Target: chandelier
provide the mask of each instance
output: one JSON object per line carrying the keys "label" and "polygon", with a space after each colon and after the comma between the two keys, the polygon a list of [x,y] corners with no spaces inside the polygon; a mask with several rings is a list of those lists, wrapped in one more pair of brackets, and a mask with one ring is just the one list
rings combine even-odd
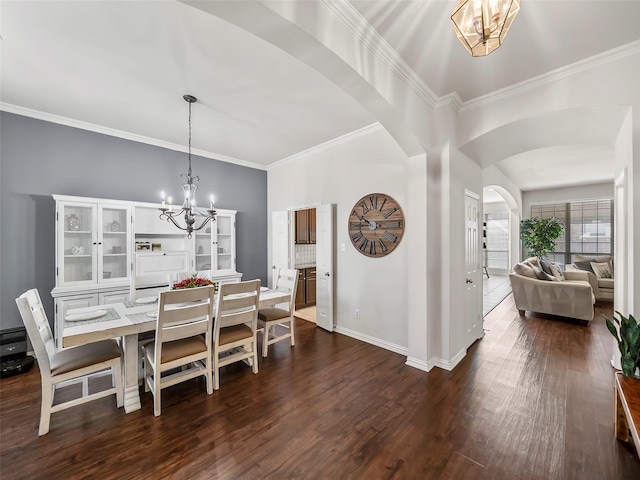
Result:
{"label": "chandelier", "polygon": [[[195,182],[200,180],[198,176],[192,175],[191,154],[191,105],[197,101],[196,97],[189,95],[184,95],[183,98],[189,104],[188,143],[188,170],[187,174],[181,174],[181,178],[186,181],[182,185],[184,193],[184,201],[179,211],[172,211],[172,201],[171,197],[165,198],[165,193],[161,191],[162,204],[160,218],[171,222],[178,228],[187,232],[190,239],[193,231],[202,229],[211,221],[215,222],[216,218],[216,212],[214,208],[214,198],[212,194],[210,197],[210,207],[205,212],[196,206],[195,194],[198,187]],[[200,217],[200,224],[196,226],[196,217]],[[167,201],[169,205],[167,209]]]}
{"label": "chandelier", "polygon": [[520,8],[520,0],[459,0],[451,17],[456,35],[460,41],[473,57],[485,56],[489,54],[500,46],[504,40],[514,19]]}

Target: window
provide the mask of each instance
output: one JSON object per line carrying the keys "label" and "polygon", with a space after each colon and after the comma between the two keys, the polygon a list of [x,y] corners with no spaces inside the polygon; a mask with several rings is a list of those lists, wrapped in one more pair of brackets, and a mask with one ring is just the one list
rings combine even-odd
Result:
{"label": "window", "polygon": [[509,212],[493,212],[484,214],[485,238],[483,238],[484,246],[484,265],[489,268],[509,269]]}
{"label": "window", "polygon": [[548,218],[555,215],[565,227],[564,233],[556,242],[555,253],[549,254],[545,259],[562,264],[573,263],[574,255],[611,255],[613,251],[613,199],[600,200],[578,201],[562,203],[535,205],[531,205],[531,217]]}

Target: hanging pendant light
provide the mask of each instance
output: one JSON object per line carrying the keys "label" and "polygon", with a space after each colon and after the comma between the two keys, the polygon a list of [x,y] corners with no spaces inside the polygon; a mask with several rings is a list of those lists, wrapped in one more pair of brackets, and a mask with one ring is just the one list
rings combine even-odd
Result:
{"label": "hanging pendant light", "polygon": [[459,0],[451,18],[455,33],[460,41],[472,56],[476,57],[488,55],[500,46],[504,40],[514,19],[520,8],[520,0]]}
{"label": "hanging pendant light", "polygon": [[[189,104],[188,131],[188,169],[187,174],[180,174],[185,181],[182,185],[184,196],[184,201],[179,211],[172,211],[172,201],[171,197],[166,198],[164,191],[161,192],[162,204],[160,218],[171,222],[178,228],[187,232],[190,239],[193,231],[200,230],[206,226],[210,221],[215,223],[216,217],[216,212],[214,208],[214,198],[212,194],[210,197],[210,208],[205,211],[203,211],[196,206],[195,194],[198,187],[195,182],[200,181],[199,177],[192,174],[191,155],[191,105],[197,101],[196,97],[189,95],[184,95],[183,98]],[[196,226],[198,218],[199,216],[200,224]]]}

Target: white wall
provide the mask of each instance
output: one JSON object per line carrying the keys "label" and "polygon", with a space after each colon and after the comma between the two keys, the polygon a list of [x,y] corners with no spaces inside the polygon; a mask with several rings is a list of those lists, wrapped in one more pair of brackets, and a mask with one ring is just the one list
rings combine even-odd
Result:
{"label": "white wall", "polygon": [[[376,192],[389,194],[403,207],[407,205],[407,177],[408,159],[396,142],[383,128],[378,126],[348,139],[305,154],[268,170],[268,209],[270,217],[271,212],[316,202],[336,204],[336,233],[335,320],[337,331],[355,336],[406,355],[408,343],[408,327],[407,242],[405,237],[391,254],[382,258],[369,258],[358,252],[351,244],[348,233],[348,217],[356,201],[366,194]],[[409,208],[403,208],[408,230],[412,224]],[[355,319],[354,311],[360,309],[360,319]]]}

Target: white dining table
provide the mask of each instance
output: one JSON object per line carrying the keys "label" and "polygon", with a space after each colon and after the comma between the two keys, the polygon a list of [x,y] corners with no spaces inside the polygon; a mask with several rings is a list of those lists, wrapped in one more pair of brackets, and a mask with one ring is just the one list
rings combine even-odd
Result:
{"label": "white dining table", "polygon": [[[150,312],[157,312],[157,302],[146,304],[138,304],[132,301],[126,305],[122,303],[107,304],[67,310],[67,318],[71,315],[88,314],[102,310],[108,312],[100,318],[70,322],[65,320],[62,332],[62,344],[63,348],[71,347],[109,339],[122,337],[122,344],[124,356],[124,409],[127,414],[141,408],[138,381],[138,365],[139,359],[138,334],[156,330],[156,318],[146,315]],[[265,308],[289,301],[291,293],[275,290],[267,290],[260,293],[259,308]]]}

